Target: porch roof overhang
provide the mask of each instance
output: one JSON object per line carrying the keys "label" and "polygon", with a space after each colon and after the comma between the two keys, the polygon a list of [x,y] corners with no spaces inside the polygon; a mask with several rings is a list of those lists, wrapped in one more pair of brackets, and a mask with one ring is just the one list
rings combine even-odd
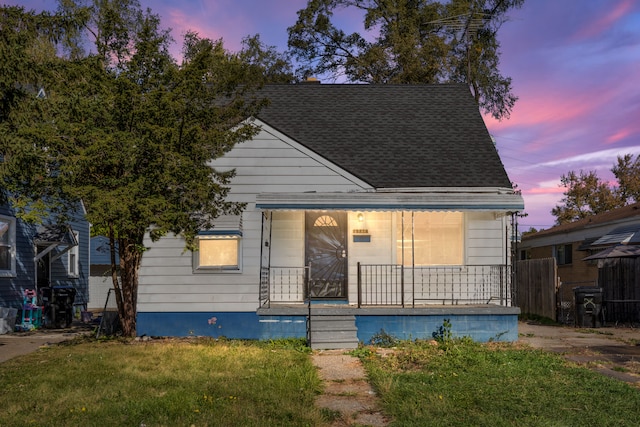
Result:
{"label": "porch roof overhang", "polygon": [[37,233],[34,237],[34,243],[38,246],[45,246],[46,248],[38,252],[35,257],[35,261],[39,260],[47,254],[57,248],[61,249],[51,260],[56,260],[69,251],[73,247],[77,246],[78,242],[71,228],[67,225],[42,225],[37,228]]}
{"label": "porch roof overhang", "polygon": [[327,193],[312,192],[304,193],[261,193],[256,196],[256,208],[264,210],[337,210],[388,211],[412,210],[421,211],[468,211],[487,211],[516,212],[524,209],[524,202],[521,195],[510,192],[503,192],[495,191],[439,192],[369,192]]}

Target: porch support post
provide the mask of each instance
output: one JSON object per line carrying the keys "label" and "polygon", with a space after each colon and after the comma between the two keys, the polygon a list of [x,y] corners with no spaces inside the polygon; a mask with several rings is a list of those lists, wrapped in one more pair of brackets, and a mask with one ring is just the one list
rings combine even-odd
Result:
{"label": "porch support post", "polygon": [[311,264],[310,262],[308,268],[305,268],[305,285],[307,301],[307,310],[308,310],[307,314],[306,331],[307,345],[311,348],[311,327],[312,317],[311,306],[310,283],[310,274]]}
{"label": "porch support post", "polygon": [[358,300],[357,307],[361,309],[362,297],[362,286],[361,267],[361,263],[357,261],[357,282],[358,296]]}
{"label": "porch support post", "polygon": [[[267,307],[270,307],[270,301],[271,273],[270,269],[271,247],[272,213],[266,211],[261,213],[261,228],[260,251],[260,261],[259,300],[259,305],[266,303]],[[265,234],[265,229],[268,225],[268,232]],[[268,214],[268,222],[265,220]]]}

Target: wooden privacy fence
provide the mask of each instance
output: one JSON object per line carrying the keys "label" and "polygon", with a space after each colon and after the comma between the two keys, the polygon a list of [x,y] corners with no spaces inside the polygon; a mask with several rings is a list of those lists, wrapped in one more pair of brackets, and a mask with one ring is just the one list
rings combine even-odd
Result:
{"label": "wooden privacy fence", "polygon": [[614,258],[604,259],[599,262],[598,279],[599,286],[603,288],[603,296],[605,308],[605,318],[606,322],[615,324],[624,323],[635,325],[640,324],[640,257],[628,258]]}
{"label": "wooden privacy fence", "polygon": [[515,286],[515,296],[516,302],[522,313],[532,314],[541,316],[556,320],[556,290],[558,286],[558,278],[556,262],[554,258],[525,260],[517,262]]}

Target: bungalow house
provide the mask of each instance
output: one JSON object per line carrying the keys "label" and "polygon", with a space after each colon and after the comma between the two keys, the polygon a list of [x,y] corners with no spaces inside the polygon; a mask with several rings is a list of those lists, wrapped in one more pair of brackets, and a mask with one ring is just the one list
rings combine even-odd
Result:
{"label": "bungalow house", "polygon": [[[45,300],[51,298],[52,289],[64,290],[67,295],[73,293],[75,296],[73,304],[80,308],[86,307],[88,299],[89,251],[89,224],[85,217],[84,209],[82,205],[67,224],[57,224],[47,220],[41,225],[27,223],[16,217],[14,212],[9,206],[4,205],[0,207],[0,307],[13,308],[18,310],[18,325],[22,322],[21,312],[24,304],[25,293],[35,295],[31,301],[37,306],[43,307],[43,291]],[[54,320],[57,325],[66,326],[66,319],[56,318],[54,313],[49,313],[45,308],[44,319],[38,323]]]}
{"label": "bungalow house", "polygon": [[453,334],[485,341],[490,339],[517,340],[517,308],[511,305],[511,240],[515,213],[523,209],[523,199],[514,191],[468,87],[461,85],[329,85],[308,83],[295,85],[270,85],[262,90],[271,103],[254,120],[261,128],[260,134],[210,163],[216,170],[237,170],[230,186],[229,200],[247,203],[242,215],[219,217],[214,229],[199,232],[197,252],[188,252],[181,237],[168,236],[156,242],[147,241],[140,271],[137,327],[138,335],[163,336],[200,335],[255,339],[307,336],[313,348],[352,347],[384,332],[400,338],[432,338],[448,319]]}
{"label": "bungalow house", "polygon": [[[595,286],[604,288],[603,298],[609,301],[609,315],[617,311],[616,301],[640,299],[640,285],[635,284],[635,279],[627,285],[623,285],[623,280],[619,277],[615,280],[610,277],[611,271],[605,274],[604,266],[609,270],[612,264],[620,266],[620,258],[637,258],[640,254],[640,249],[635,245],[640,245],[640,203],[635,203],[630,205],[530,234],[524,235],[519,246],[519,260],[554,258],[557,266],[557,273],[560,283],[557,292],[557,306],[571,311],[574,297],[574,288],[581,286]],[[619,245],[624,245],[624,250],[610,252]],[[633,296],[636,292],[630,290],[636,287],[638,296]],[[570,320],[572,314],[566,313]]]}

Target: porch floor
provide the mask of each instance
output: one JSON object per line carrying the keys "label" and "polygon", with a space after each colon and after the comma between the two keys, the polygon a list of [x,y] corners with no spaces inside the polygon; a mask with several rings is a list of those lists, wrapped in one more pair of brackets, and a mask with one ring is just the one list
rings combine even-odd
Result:
{"label": "porch floor", "polygon": [[[356,315],[397,316],[401,315],[410,316],[431,316],[454,315],[520,315],[520,307],[503,306],[492,304],[454,305],[417,304],[413,307],[389,306],[364,306],[360,308],[354,305],[340,304],[311,304],[311,314],[320,316],[343,315]],[[261,307],[257,309],[257,314],[263,316],[306,316],[309,312],[309,306],[303,303],[271,303],[271,307]]]}

